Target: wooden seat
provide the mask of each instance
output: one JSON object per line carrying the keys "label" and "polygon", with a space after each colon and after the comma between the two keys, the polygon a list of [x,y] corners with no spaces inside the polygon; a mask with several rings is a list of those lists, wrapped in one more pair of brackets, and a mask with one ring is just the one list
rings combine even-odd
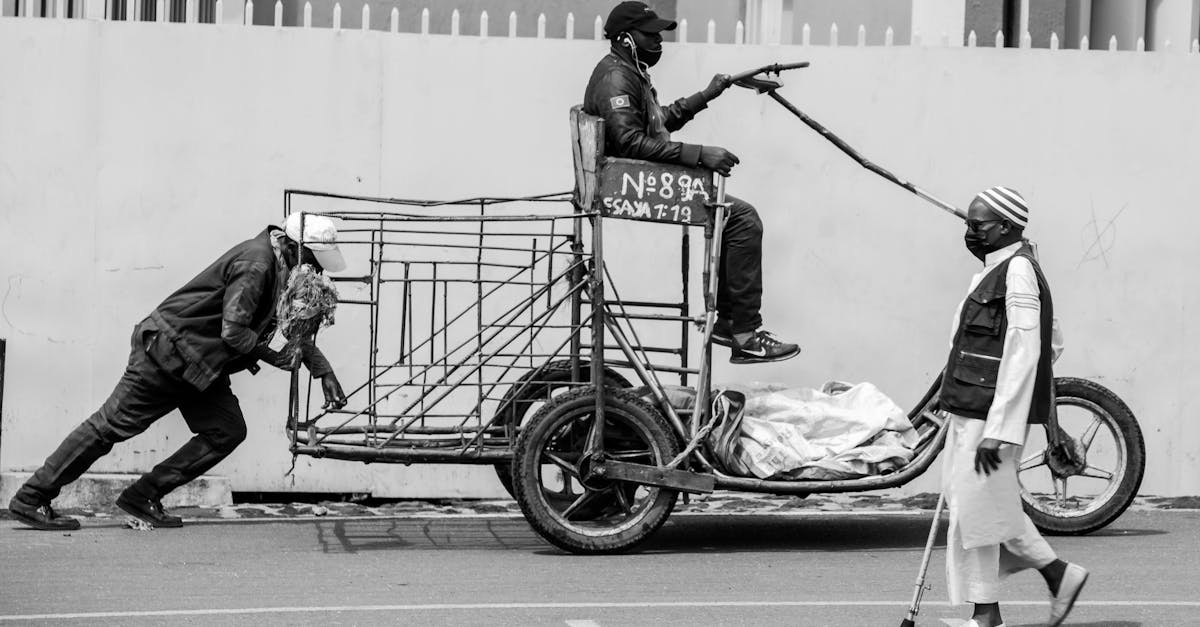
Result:
{"label": "wooden seat", "polygon": [[606,217],[688,225],[704,225],[708,219],[707,203],[717,201],[713,173],[703,168],[604,156],[604,121],[583,111],[581,104],[570,109],[572,146],[575,179],[574,202],[581,211],[594,211]]}

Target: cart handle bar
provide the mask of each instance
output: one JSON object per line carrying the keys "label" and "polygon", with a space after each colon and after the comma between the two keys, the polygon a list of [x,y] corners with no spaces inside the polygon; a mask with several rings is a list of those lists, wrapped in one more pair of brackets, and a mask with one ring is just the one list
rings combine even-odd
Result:
{"label": "cart handle bar", "polygon": [[899,186],[943,210],[962,219],[966,220],[966,212],[934,196],[925,190],[907,181],[901,179],[889,171],[868,160],[842,139],[814,119],[802,112],[775,90],[781,86],[778,82],[751,78],[761,73],[778,73],[785,70],[804,68],[810,66],[809,62],[794,62],[796,63],[773,64],[734,75],[729,78],[730,83],[754,89],[760,93],[765,93],[848,156],[866,169]]}
{"label": "cart handle bar", "polygon": [[786,63],[781,64],[779,63],[772,64],[730,76],[728,82],[733,83],[764,73],[771,73],[778,74],[784,70],[800,69],[808,67],[810,63],[806,61],[802,62]]}

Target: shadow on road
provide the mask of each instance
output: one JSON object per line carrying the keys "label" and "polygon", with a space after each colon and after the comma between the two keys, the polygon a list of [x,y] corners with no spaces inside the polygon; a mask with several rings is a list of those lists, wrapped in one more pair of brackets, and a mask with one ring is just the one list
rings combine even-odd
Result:
{"label": "shadow on road", "polygon": [[[801,517],[729,515],[725,516],[674,516],[636,551],[644,554],[665,553],[801,552],[908,551],[923,549],[930,519],[923,516],[805,516]],[[353,553],[373,551],[415,550],[477,550],[528,551],[548,555],[566,554],[545,542],[520,518],[498,518],[486,519],[446,518],[442,519],[365,519],[312,521],[315,539],[324,553]],[[1092,535],[1099,541],[1124,537],[1164,534],[1163,530],[1111,528]],[[938,536],[938,546],[944,546],[945,523]]]}

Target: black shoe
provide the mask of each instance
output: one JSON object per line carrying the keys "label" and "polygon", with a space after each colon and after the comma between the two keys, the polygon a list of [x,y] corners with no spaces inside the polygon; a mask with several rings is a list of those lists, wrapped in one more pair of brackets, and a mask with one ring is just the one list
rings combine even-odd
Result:
{"label": "black shoe", "polygon": [[792,358],[800,353],[800,347],[795,344],[782,342],[769,332],[758,330],[746,343],[735,343],[733,347],[730,362],[734,364],[743,364],[782,361]]}
{"label": "black shoe", "polygon": [[31,527],[41,530],[80,530],[80,523],[76,518],[58,516],[49,504],[31,505],[14,497],[9,504],[9,511],[13,518]]}
{"label": "black shoe", "polygon": [[156,499],[150,499],[134,493],[127,489],[116,499],[116,505],[128,514],[145,522],[154,527],[162,527],[175,528],[183,526],[182,518],[166,513],[161,502]]}
{"label": "black shoe", "polygon": [[714,325],[711,340],[713,344],[732,348],[734,344],[733,334],[731,330],[731,325],[727,321],[718,319]]}

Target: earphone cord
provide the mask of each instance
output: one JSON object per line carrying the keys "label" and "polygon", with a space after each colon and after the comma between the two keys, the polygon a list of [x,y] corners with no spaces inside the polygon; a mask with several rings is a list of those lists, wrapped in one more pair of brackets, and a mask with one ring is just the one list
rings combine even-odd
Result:
{"label": "earphone cord", "polygon": [[626,46],[630,48],[633,59],[635,63],[635,67],[644,78],[649,81],[648,73],[649,65],[642,62],[640,60],[637,53],[637,48],[628,32],[623,35]]}

